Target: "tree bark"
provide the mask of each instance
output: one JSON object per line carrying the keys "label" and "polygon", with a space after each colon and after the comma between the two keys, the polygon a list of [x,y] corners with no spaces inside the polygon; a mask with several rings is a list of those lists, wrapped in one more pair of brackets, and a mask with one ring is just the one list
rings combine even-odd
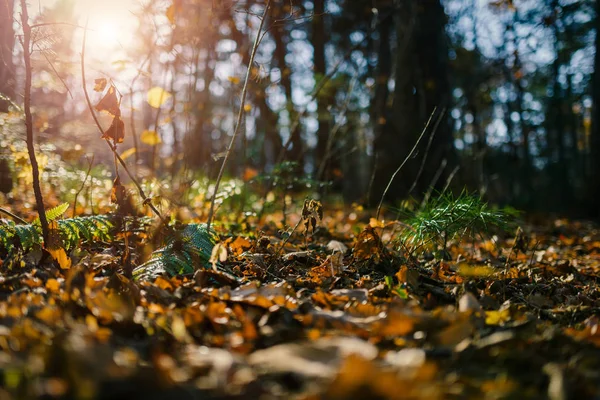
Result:
{"label": "tree bark", "polygon": [[290,123],[290,128],[295,126],[294,130],[289,132],[291,136],[291,149],[288,149],[287,156],[288,160],[298,162],[301,171],[303,164],[303,156],[301,130],[301,124],[293,124],[298,115],[295,109],[292,94],[292,88],[291,69],[288,65],[286,58],[288,51],[287,31],[284,24],[283,6],[276,4],[273,9],[273,18],[276,22],[272,32],[275,45],[274,55],[276,64],[280,70],[281,76],[281,82],[286,98],[286,108],[288,112]]}
{"label": "tree bark", "polygon": [[595,9],[596,13],[594,22],[596,33],[594,45],[596,49],[594,59],[594,71],[592,79],[592,96],[593,100],[592,111],[592,125],[590,143],[591,169],[589,177],[590,185],[588,189],[588,213],[590,217],[596,218],[600,218],[600,202],[597,200],[600,199],[600,35],[597,33],[600,32],[600,1],[595,2]]}
{"label": "tree bark", "polygon": [[[14,36],[13,24],[14,0],[0,0],[0,94],[14,100],[15,88],[15,72],[13,60]],[[7,112],[10,104],[8,101],[0,99],[0,112]]]}
{"label": "tree bark", "polygon": [[[381,131],[376,133],[374,146],[376,162],[371,199],[372,204],[378,202],[395,171],[411,151],[434,108],[447,108],[449,97],[448,67],[447,62],[448,57],[445,33],[446,16],[439,0],[424,0],[416,2],[406,0],[397,2],[398,8],[394,19],[396,34],[394,88],[391,115],[385,121]],[[417,177],[422,164],[423,169],[414,194],[418,197],[427,191],[443,160],[450,156],[452,133],[446,116],[438,128],[428,153],[425,151],[428,140],[423,140],[415,156],[407,162],[388,191],[386,200],[390,201],[408,197],[410,189]],[[444,185],[445,178],[438,179],[438,185]]]}
{"label": "tree bark", "polygon": [[[326,56],[325,51],[326,45],[325,22],[325,0],[314,0],[314,16],[312,22],[312,36],[311,40],[314,53],[313,58],[315,82],[317,85],[319,80],[324,78],[326,74]],[[328,180],[331,175],[327,173],[333,165],[331,157],[326,161],[327,154],[327,147],[330,131],[330,116],[328,110],[328,105],[334,100],[327,96],[322,94],[317,97],[317,106],[318,126],[317,131],[316,166],[321,166],[323,162],[327,163],[324,169],[323,179]]]}

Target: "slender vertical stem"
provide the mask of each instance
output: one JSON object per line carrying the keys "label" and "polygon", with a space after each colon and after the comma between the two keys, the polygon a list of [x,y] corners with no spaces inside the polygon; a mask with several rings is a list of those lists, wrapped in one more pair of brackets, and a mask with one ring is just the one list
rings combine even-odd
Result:
{"label": "slender vertical stem", "polygon": [[21,19],[23,31],[23,53],[25,68],[24,106],[26,130],[26,142],[32,169],[33,185],[37,209],[41,225],[44,244],[47,245],[49,236],[49,227],[45,212],[44,203],[40,185],[39,172],[39,166],[35,154],[33,132],[33,123],[31,109],[31,91],[32,77],[31,54],[31,26],[29,26],[27,5],[25,0],[21,0]]}
{"label": "slender vertical stem", "polygon": [[211,203],[207,223],[207,229],[210,229],[210,227],[214,213],[215,202],[221,179],[224,173],[225,167],[230,156],[242,123],[244,114],[244,109],[248,85],[252,69],[253,62],[260,42],[262,30],[271,4],[271,0],[267,0],[259,26],[251,53],[246,73],[244,84],[242,91],[240,105],[234,132],[224,158],[219,172],[211,198]]}
{"label": "slender vertical stem", "polygon": [[[136,187],[140,196],[143,200],[143,204],[148,206],[157,216],[161,221],[165,221],[163,217],[156,207],[152,204],[150,199],[146,196],[140,184],[130,171],[123,159],[118,153],[115,144],[111,143],[110,139],[104,137],[105,141],[113,153],[115,158],[121,165],[129,177]],[[83,89],[88,108],[97,127],[102,134],[105,132],[100,123],[94,111],[86,86],[85,63],[85,52],[87,33],[87,23],[85,24],[81,56],[81,66]],[[26,0],[20,0],[23,2]]]}

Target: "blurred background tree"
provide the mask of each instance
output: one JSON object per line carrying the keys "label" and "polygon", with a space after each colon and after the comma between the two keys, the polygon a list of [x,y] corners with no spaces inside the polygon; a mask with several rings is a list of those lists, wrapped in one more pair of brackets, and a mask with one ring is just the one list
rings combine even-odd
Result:
{"label": "blurred background tree", "polygon": [[[598,66],[598,3],[591,0],[387,0],[365,1],[335,0],[274,0],[266,22],[266,29],[254,65],[248,66],[250,48],[265,1],[152,0],[105,3],[103,18],[90,14],[90,28],[99,34],[88,46],[94,76],[111,78],[122,93],[127,130],[123,151],[135,149],[128,161],[136,165],[139,177],[169,179],[175,187],[203,176],[214,178],[232,132],[245,70],[250,67],[251,79],[242,132],[227,174],[248,179],[249,170],[269,174],[282,161],[292,161],[296,174],[332,184],[314,188],[320,195],[339,194],[347,201],[377,204],[392,175],[411,150],[433,110],[444,111],[391,185],[385,200],[393,204],[410,196],[420,200],[430,190],[471,188],[485,195],[492,202],[530,209],[600,216],[597,199],[600,194],[600,127],[597,108],[600,84],[594,72]],[[35,54],[34,75],[38,83],[34,97],[37,130],[50,143],[68,139],[61,148],[92,142],[96,135],[81,104],[78,73],[79,31],[75,26],[38,28],[39,54]],[[19,29],[12,0],[0,0],[0,92],[19,103],[20,63],[15,64]],[[81,25],[91,1],[45,0],[37,11],[36,21],[68,21]],[[155,86],[170,94],[157,108],[147,102],[147,92]],[[118,28],[109,16],[118,14],[123,24]],[[0,112],[8,112],[8,103],[0,101]],[[82,142],[72,141],[73,131],[79,132]]]}

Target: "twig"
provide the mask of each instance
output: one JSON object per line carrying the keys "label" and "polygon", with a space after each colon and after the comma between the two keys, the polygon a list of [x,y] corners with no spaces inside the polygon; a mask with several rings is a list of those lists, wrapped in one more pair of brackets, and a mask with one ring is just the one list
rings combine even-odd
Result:
{"label": "twig", "polygon": [[303,221],[302,217],[296,224],[293,228],[288,237],[284,239],[275,254],[275,258],[277,258],[280,254],[288,242],[299,226]]}
{"label": "twig", "polygon": [[1,93],[0,94],[0,100],[6,101],[7,102],[16,109],[21,112],[23,111],[21,107],[10,98],[7,96]]}
{"label": "twig", "polygon": [[408,192],[410,194],[414,190],[423,171],[432,143],[440,123],[447,109],[443,108],[436,121],[429,138],[424,155],[422,159],[420,167],[411,187]]}
{"label": "twig", "polygon": [[23,39],[23,54],[25,66],[25,83],[24,104],[26,131],[27,138],[26,142],[32,169],[33,186],[36,202],[44,243],[48,245],[49,233],[49,225],[46,216],[42,193],[41,190],[39,176],[39,168],[35,153],[33,138],[33,120],[31,110],[31,93],[32,77],[31,54],[31,28],[28,21],[28,12],[26,0],[21,0],[21,21],[24,34]]}
{"label": "twig", "polygon": [[441,193],[442,195],[448,189],[454,177],[460,168],[460,167],[461,166],[457,165],[450,174],[447,179],[444,187]]}
{"label": "twig", "polygon": [[369,180],[369,184],[367,189],[367,193],[366,197],[365,202],[366,205],[371,206],[371,198],[372,190],[376,174],[379,158],[379,153],[375,153],[375,159],[373,165],[374,167],[372,168],[371,175]]}
{"label": "twig", "polygon": [[[118,153],[116,149],[116,145],[111,143],[109,138],[105,137],[103,138],[113,153],[115,157],[122,166],[127,174],[138,190],[138,192],[143,201],[143,205],[148,205],[151,210],[164,222],[164,219],[161,214],[151,202],[149,198],[145,194],[141,186],[132,174],[124,161]],[[87,32],[87,21],[84,33],[82,46],[81,61],[82,81],[84,93],[88,107],[95,123],[103,136],[105,132],[100,123],[95,113],[86,87],[85,66],[85,51]]]}
{"label": "twig", "polygon": [[66,25],[78,28],[87,29],[87,27],[85,27],[75,24],[67,22],[45,22],[47,23],[43,23],[35,24],[30,26],[30,29],[34,29],[46,26],[61,25]]}
{"label": "twig", "polygon": [[27,221],[26,221],[20,217],[13,213],[5,209],[0,207],[0,213],[3,213],[9,216],[19,222],[23,224],[27,224]]}
{"label": "twig", "polygon": [[392,175],[382,195],[378,205],[376,215],[376,219],[379,220],[380,213],[381,209],[384,199],[396,176],[400,171],[406,163],[412,156],[418,146],[420,142],[427,130],[436,112],[437,108],[434,108],[425,126],[417,140],[415,144],[409,153],[405,158],[401,164]]}
{"label": "twig", "polygon": [[137,175],[138,166],[139,162],[139,148],[137,136],[137,132],[135,124],[135,110],[133,106],[134,86],[138,78],[140,77],[142,69],[151,57],[152,52],[149,52],[146,58],[142,63],[138,69],[138,72],[131,82],[130,87],[130,93],[129,98],[130,110],[131,114],[130,117],[130,124],[131,134],[133,139],[135,152],[135,170]]}
{"label": "twig", "polygon": [[216,195],[218,191],[219,185],[224,173],[225,167],[231,153],[241,125],[245,111],[244,109],[248,85],[255,56],[260,42],[261,32],[271,4],[271,0],[267,0],[261,20],[259,25],[258,30],[249,61],[244,84],[242,91],[240,105],[234,132],[224,158],[219,172],[211,198],[211,202],[207,222],[207,229],[209,230],[213,218]]}
{"label": "twig", "polygon": [[68,86],[64,80],[60,75],[54,66],[54,65],[47,56],[44,51],[44,50],[37,46],[41,53],[48,63],[55,74],[61,82],[67,91],[71,98],[73,100],[73,96]]}
{"label": "twig", "polygon": [[436,185],[443,172],[447,165],[447,160],[444,158],[441,163],[433,178],[429,185],[429,188],[424,197],[420,205],[420,209],[423,210],[427,204]]}
{"label": "twig", "polygon": [[87,172],[83,182],[80,188],[75,195],[73,205],[73,211],[72,216],[73,218],[77,215],[76,214],[77,199],[79,195],[84,188],[88,178],[89,178],[94,161],[95,157],[95,155],[93,155],[91,161],[89,161],[89,164]]}

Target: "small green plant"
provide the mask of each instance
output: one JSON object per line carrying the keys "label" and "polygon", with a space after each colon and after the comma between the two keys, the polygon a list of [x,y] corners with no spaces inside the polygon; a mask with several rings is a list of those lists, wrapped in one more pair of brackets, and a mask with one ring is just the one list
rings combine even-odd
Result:
{"label": "small green plant", "polygon": [[167,236],[166,242],[165,246],[153,252],[149,260],[143,264],[135,268],[133,272],[133,276],[135,280],[151,280],[159,275],[166,274],[170,276],[186,274],[191,274],[197,269],[207,266],[212,253],[213,248],[216,242],[216,236],[213,232],[208,230],[206,224],[188,224],[183,229],[175,231]]}
{"label": "small green plant", "polygon": [[503,231],[507,229],[517,213],[515,209],[505,208],[492,208],[478,196],[464,191],[457,197],[452,194],[443,194],[430,200],[420,210],[410,213],[405,221],[406,225],[400,236],[400,240],[403,250],[409,250],[410,254],[421,252],[428,248],[445,252],[449,241],[459,236],[469,235],[473,237],[489,233],[493,228]]}
{"label": "small green plant", "polygon": [[[110,231],[114,226],[112,217],[107,215],[97,215],[99,216],[76,217],[57,221],[58,227],[65,249],[69,250],[84,240],[90,241],[95,240],[108,240],[110,237]],[[13,221],[3,220],[0,224],[0,245],[8,254],[12,253],[17,245],[26,251],[37,245],[41,245],[43,241],[41,228],[39,222],[35,221],[31,224],[21,225],[17,225]],[[53,221],[67,209],[62,205],[47,212],[48,220]],[[62,206],[62,213],[57,214],[61,209]]]}
{"label": "small green plant", "polygon": [[402,299],[408,299],[408,293],[406,288],[406,284],[402,284],[395,285],[394,280],[392,276],[385,276],[385,285],[389,292],[397,296]]}

